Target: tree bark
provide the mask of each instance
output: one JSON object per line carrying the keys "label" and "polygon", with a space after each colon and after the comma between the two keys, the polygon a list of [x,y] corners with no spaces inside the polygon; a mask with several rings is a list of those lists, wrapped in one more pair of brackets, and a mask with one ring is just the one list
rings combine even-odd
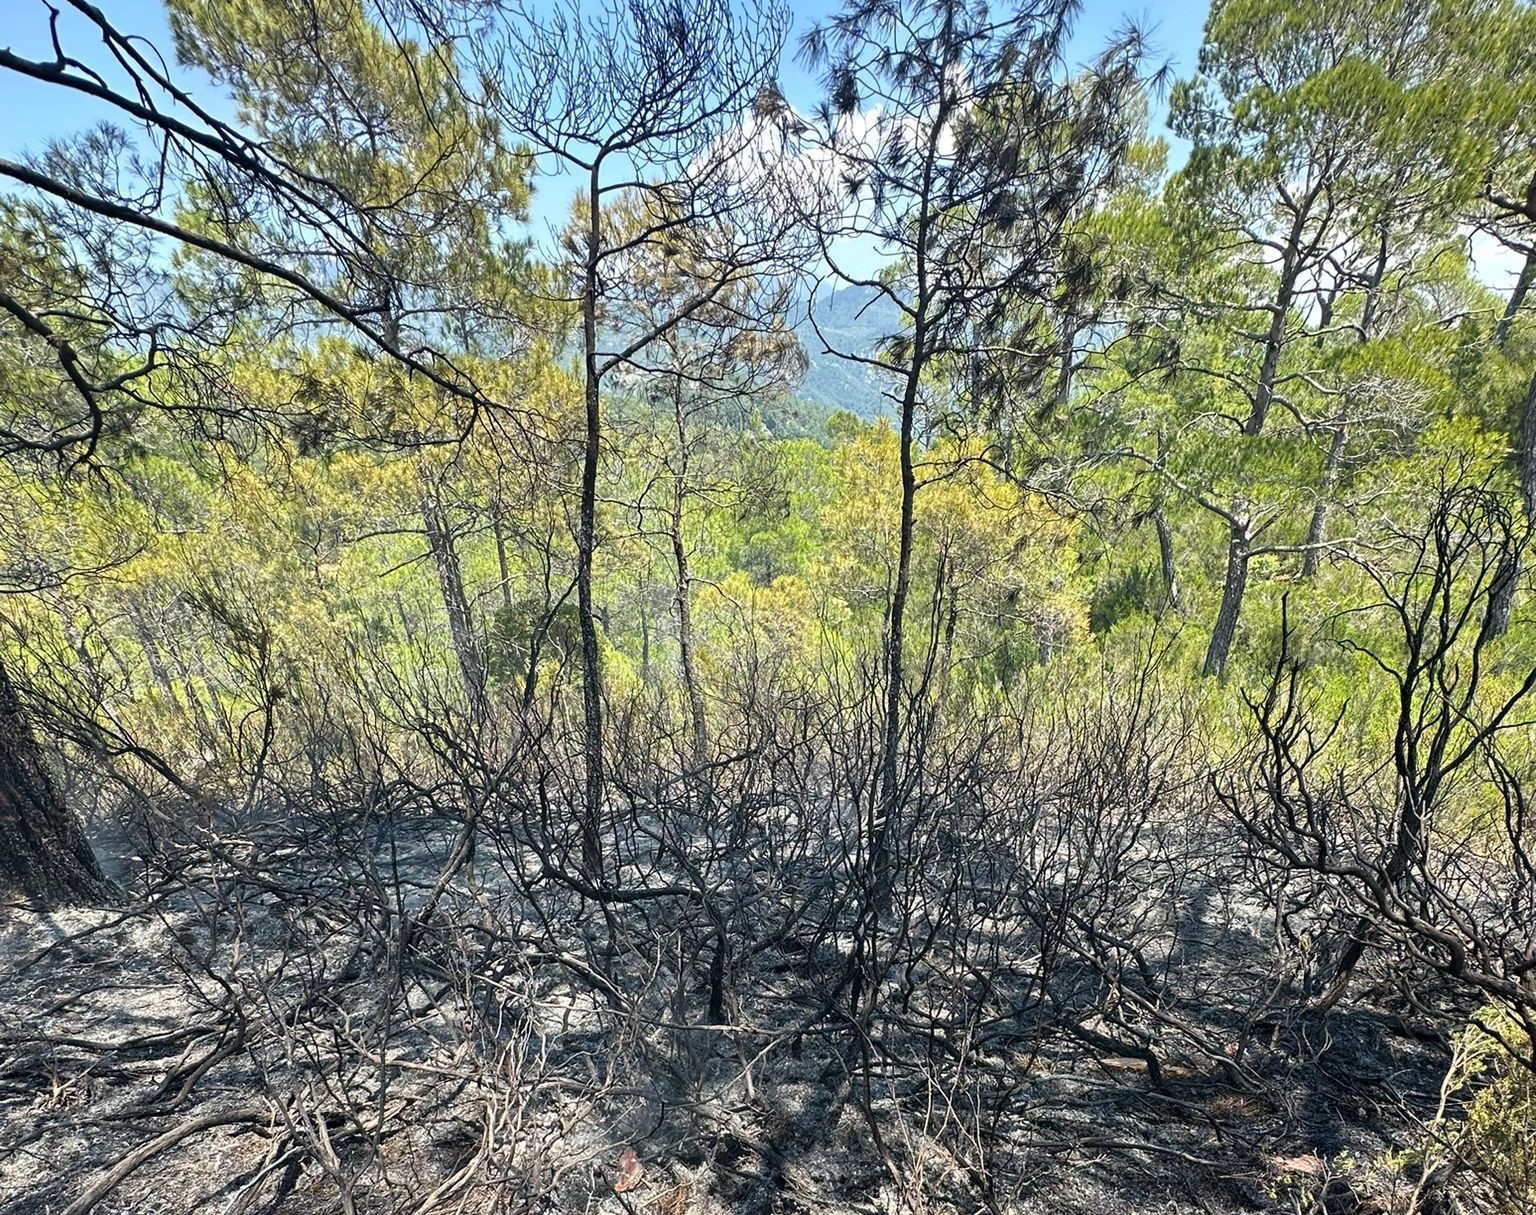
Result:
{"label": "tree bark", "polygon": [[1053,396],[1053,405],[1059,415],[1065,410],[1070,402],[1077,330],[1077,318],[1070,308],[1063,319],[1058,349],[1058,362],[1056,384]]}
{"label": "tree bark", "polygon": [[511,582],[507,552],[505,530],[502,523],[501,511],[498,503],[494,509],[492,519],[493,532],[498,562],[502,607],[510,613],[513,606],[513,600],[511,592]]}
{"label": "tree bark", "polygon": [[425,491],[421,504],[421,512],[430,552],[439,581],[440,590],[449,622],[450,636],[465,694],[477,719],[483,720],[488,712],[484,667],[474,635],[471,613],[464,587],[461,569],[451,531],[443,514],[436,490],[423,469],[422,476]]}
{"label": "tree bark", "polygon": [[64,803],[46,767],[7,670],[0,665],[0,889],[19,894],[42,908],[117,902],[118,890],[104,875],[92,851],[80,820]]}
{"label": "tree bark", "polygon": [[906,378],[901,408],[899,443],[900,488],[897,565],[887,619],[885,654],[885,699],[876,811],[869,831],[872,898],[877,914],[889,898],[892,866],[890,833],[901,801],[900,743],[905,685],[905,619],[910,590],[914,531],[916,480],[913,453],[918,389],[924,365],[925,317],[920,310],[914,328],[911,365]]}
{"label": "tree bark", "polygon": [[1243,434],[1256,437],[1262,432],[1273,400],[1285,338],[1289,309],[1294,300],[1301,258],[1300,243],[1304,227],[1304,212],[1298,212],[1293,223],[1282,260],[1280,277],[1271,311],[1270,323],[1264,339],[1262,356],[1249,416],[1243,425]]}
{"label": "tree bark", "polygon": [[1523,305],[1532,285],[1536,280],[1536,244],[1527,253],[1520,273],[1495,331],[1495,344],[1502,348],[1506,343],[1514,320]]}
{"label": "tree bark", "polygon": [[603,858],[600,824],[604,798],[603,744],[604,738],[600,652],[592,586],[596,533],[596,490],[600,459],[601,411],[597,341],[598,274],[601,251],[601,158],[590,169],[587,197],[589,212],[581,307],[584,366],[584,441],[577,539],[577,589],[582,668],[584,793],[580,824],[582,871],[588,881],[597,882],[602,876]]}
{"label": "tree bark", "polygon": [[[1262,433],[1274,396],[1290,307],[1294,299],[1300,264],[1300,241],[1303,229],[1304,213],[1297,211],[1283,258],[1280,279],[1273,305],[1249,416],[1242,427],[1243,436],[1255,439]],[[1203,667],[1204,675],[1219,675],[1224,670],[1241,611],[1248,576],[1249,542],[1246,521],[1230,523],[1230,536],[1222,599]],[[1240,506],[1234,504],[1234,515],[1240,514]]]}
{"label": "tree bark", "polygon": [[[1514,453],[1519,488],[1528,526],[1536,523],[1536,376],[1534,374],[1525,394]],[[1491,629],[1494,636],[1502,636],[1508,629],[1511,622],[1517,586],[1524,563],[1524,551],[1517,553],[1513,571],[1492,590],[1489,607]]]}
{"label": "tree bark", "polygon": [[915,294],[909,364],[906,369],[900,411],[899,454],[900,488],[897,567],[887,618],[885,645],[885,697],[877,795],[868,832],[871,891],[867,913],[871,937],[891,893],[891,830],[901,803],[900,744],[905,686],[905,615],[910,592],[916,493],[914,449],[918,396],[928,357],[930,292],[927,240],[935,218],[930,208],[938,134],[948,116],[947,106],[939,104],[927,151],[915,242]]}
{"label": "tree bark", "polygon": [[1239,512],[1235,512],[1229,524],[1229,542],[1226,573],[1222,598],[1203,666],[1203,674],[1209,676],[1221,675],[1229,658],[1246,589],[1251,549],[1248,519]]}
{"label": "tree bark", "polygon": [[1309,527],[1302,568],[1302,577],[1312,578],[1319,570],[1322,546],[1326,537],[1331,495],[1337,485],[1343,456],[1347,441],[1347,428],[1341,421],[1333,430],[1328,455]]}
{"label": "tree bark", "polygon": [[1153,520],[1158,542],[1160,567],[1164,591],[1164,606],[1177,608],[1179,596],[1175,558],[1171,529],[1163,510],[1160,506],[1153,512]]}
{"label": "tree bark", "polygon": [[670,536],[674,565],[674,591],[678,628],[680,663],[689,710],[691,728],[692,766],[701,774],[708,763],[710,745],[704,700],[696,664],[691,607],[691,580],[686,542],[683,532],[683,518],[687,488],[688,452],[686,426],[679,381],[674,383],[674,421],[678,446],[677,463],[673,478],[670,526]]}

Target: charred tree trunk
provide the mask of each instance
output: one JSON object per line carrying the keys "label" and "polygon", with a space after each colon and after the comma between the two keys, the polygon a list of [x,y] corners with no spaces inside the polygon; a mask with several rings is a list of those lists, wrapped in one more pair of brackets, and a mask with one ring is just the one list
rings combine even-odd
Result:
{"label": "charred tree trunk", "polygon": [[19,894],[40,907],[117,902],[118,890],[104,875],[92,851],[79,819],[64,803],[44,763],[7,671],[0,665],[0,889]]}
{"label": "charred tree trunk", "polygon": [[695,768],[707,766],[710,746],[705,706],[697,670],[690,599],[691,576],[689,572],[687,557],[680,534],[674,529],[673,544],[676,578],[675,589],[679,636],[680,661],[689,709],[692,734],[692,762]]}
{"label": "charred tree trunk", "polygon": [[882,906],[889,897],[892,865],[890,833],[901,801],[900,743],[905,685],[905,620],[911,585],[911,567],[914,536],[916,479],[914,466],[915,420],[924,321],[919,317],[914,340],[913,367],[907,379],[902,405],[899,442],[900,485],[898,547],[894,584],[887,620],[885,651],[885,699],[876,809],[869,833],[871,878],[875,905]]}
{"label": "charred tree trunk", "polygon": [[584,793],[579,826],[583,875],[590,881],[598,881],[602,876],[603,854],[600,826],[604,797],[604,732],[601,677],[601,658],[593,592],[593,569],[596,540],[596,493],[601,450],[601,406],[597,344],[598,271],[602,248],[600,179],[601,157],[591,165],[588,188],[588,225],[582,307],[584,370],[584,439],[577,539],[577,590],[582,669]]}

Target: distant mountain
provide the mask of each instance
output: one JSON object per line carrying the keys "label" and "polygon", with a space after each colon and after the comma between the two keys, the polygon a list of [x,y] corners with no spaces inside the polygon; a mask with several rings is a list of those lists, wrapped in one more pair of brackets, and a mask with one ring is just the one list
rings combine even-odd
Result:
{"label": "distant mountain", "polygon": [[[801,318],[794,328],[809,361],[805,377],[789,393],[763,402],[759,419],[769,432],[779,437],[821,436],[827,416],[839,410],[848,410],[866,421],[893,415],[891,403],[882,396],[878,373],[867,366],[826,351],[827,344],[842,354],[871,355],[882,340],[900,330],[899,310],[879,292],[869,287],[817,292],[814,312],[821,338],[800,305]],[[605,328],[599,335],[601,349],[616,349],[626,344],[627,336]],[[614,376],[615,387],[622,393],[634,376],[627,372]],[[645,409],[633,401],[626,408]]]}
{"label": "distant mountain", "polygon": [[[890,402],[882,396],[877,372],[867,366],[829,354],[808,317],[796,329],[809,360],[809,368],[795,395],[829,411],[846,409],[867,420],[891,414]],[[845,353],[864,355],[873,353],[880,340],[900,331],[899,314],[895,306],[872,288],[849,288],[817,294],[814,316],[827,345]]]}

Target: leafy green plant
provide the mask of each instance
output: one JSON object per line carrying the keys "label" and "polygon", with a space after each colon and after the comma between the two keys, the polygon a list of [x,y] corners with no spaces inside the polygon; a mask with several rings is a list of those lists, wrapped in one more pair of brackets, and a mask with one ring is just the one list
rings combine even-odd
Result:
{"label": "leafy green plant", "polygon": [[1509,1009],[1492,1003],[1481,1009],[1454,1039],[1452,1060],[1442,1084],[1439,1108],[1418,1146],[1392,1157],[1390,1164],[1419,1173],[1409,1209],[1420,1212],[1437,1208],[1451,1192],[1462,1209],[1523,1215],[1536,1207],[1536,1055],[1530,1035]]}

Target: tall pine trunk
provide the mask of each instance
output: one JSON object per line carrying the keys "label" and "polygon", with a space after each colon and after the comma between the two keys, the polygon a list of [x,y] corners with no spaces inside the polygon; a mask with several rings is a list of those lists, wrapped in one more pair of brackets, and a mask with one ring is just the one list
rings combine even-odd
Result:
{"label": "tall pine trunk", "polygon": [[1229,523],[1229,544],[1222,598],[1203,666],[1203,675],[1219,675],[1224,671],[1235,636],[1247,583],[1252,541],[1249,531],[1250,524],[1246,515],[1238,510]]}
{"label": "tall pine trunk", "polygon": [[[905,631],[907,604],[910,597],[916,490],[914,447],[918,394],[925,363],[926,319],[920,310],[914,325],[911,359],[902,396],[898,455],[900,484],[897,563],[888,614],[885,644],[885,698],[876,803],[868,831],[872,910],[877,917],[890,897],[892,876],[891,833],[900,807],[902,779],[900,753],[905,687]],[[919,297],[925,293],[923,265],[920,258],[918,271]]]}
{"label": "tall pine trunk", "polygon": [[[1265,336],[1259,371],[1249,415],[1242,428],[1243,435],[1252,440],[1261,434],[1274,398],[1289,311],[1296,292],[1303,216],[1298,212],[1282,262],[1281,276],[1272,308],[1270,325]],[[1236,632],[1246,590],[1251,543],[1247,519],[1237,519],[1242,512],[1242,503],[1234,502],[1222,599],[1203,666],[1204,675],[1220,675],[1224,670]]]}
{"label": "tall pine trunk", "polygon": [[449,621],[450,637],[465,695],[477,720],[484,720],[488,709],[484,667],[474,635],[472,618],[452,533],[429,475],[424,469],[422,475],[424,492],[420,508],[430,553],[439,582],[440,592]]}
{"label": "tall pine trunk", "polygon": [[1251,437],[1262,433],[1273,401],[1281,357],[1285,346],[1285,332],[1289,319],[1289,310],[1295,298],[1301,257],[1300,244],[1304,227],[1304,214],[1297,212],[1282,259],[1280,278],[1271,308],[1270,322],[1264,338],[1260,366],[1248,417],[1243,426],[1243,433]]}
{"label": "tall pine trunk", "polygon": [[[1536,524],[1536,376],[1532,377],[1523,402],[1513,453],[1519,486],[1528,524]],[[1515,565],[1509,577],[1494,589],[1490,605],[1490,623],[1494,636],[1502,636],[1510,626],[1518,580],[1524,564],[1522,553],[1517,555]],[[1521,273],[1496,330],[1496,342],[1501,347],[1507,342],[1511,326],[1536,278],[1536,245],[1527,254]],[[1536,178],[1532,178],[1532,191],[1536,193]]]}
{"label": "tall pine trunk", "polygon": [[495,547],[496,548],[502,607],[509,613],[513,607],[513,600],[511,590],[511,578],[507,552],[505,528],[503,524],[501,507],[499,501],[495,506],[492,522]]}
{"label": "tall pine trunk", "polygon": [[1506,342],[1514,320],[1523,305],[1536,278],[1536,245],[1527,254],[1518,278],[1495,331],[1495,343],[1502,347]]}
{"label": "tall pine trunk", "polygon": [[683,410],[681,379],[674,381],[674,421],[678,446],[677,463],[673,478],[670,526],[669,530],[674,564],[674,591],[679,643],[679,658],[691,725],[691,765],[701,777],[709,761],[710,740],[702,688],[697,669],[691,608],[691,577],[683,525],[687,487],[688,457],[686,422]]}
{"label": "tall pine trunk", "polygon": [[1164,594],[1164,606],[1174,608],[1178,607],[1179,591],[1177,579],[1177,570],[1171,529],[1164,511],[1160,505],[1153,513],[1153,520],[1158,543],[1160,568]]}
{"label": "tall pine trunk", "polygon": [[1347,427],[1341,422],[1333,429],[1330,446],[1311,519],[1303,558],[1302,575],[1309,578],[1315,575],[1320,566],[1322,546],[1326,538],[1331,496],[1338,483],[1347,437]]}

